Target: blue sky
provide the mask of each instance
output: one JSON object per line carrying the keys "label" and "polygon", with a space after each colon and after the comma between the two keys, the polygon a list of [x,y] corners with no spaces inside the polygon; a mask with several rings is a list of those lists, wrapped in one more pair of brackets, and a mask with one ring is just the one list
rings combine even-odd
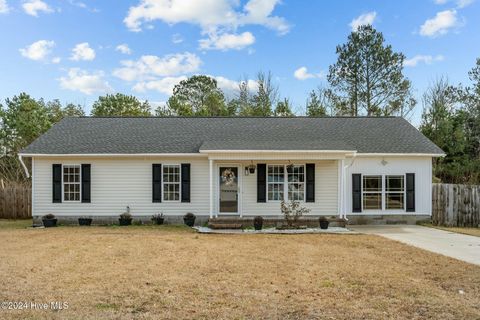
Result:
{"label": "blue sky", "polygon": [[[407,56],[406,75],[412,80],[415,94],[419,100],[424,89],[438,76],[446,75],[452,83],[468,83],[467,73],[480,55],[480,1],[470,0],[376,1],[345,0],[341,1],[275,0],[141,0],[123,1],[53,0],[0,0],[0,100],[24,91],[37,98],[54,99],[83,105],[88,113],[93,100],[108,92],[124,92],[155,103],[166,102],[174,84],[188,75],[203,73],[216,77],[220,86],[232,94],[237,82],[242,79],[253,79],[258,71],[272,71],[282,97],[289,98],[301,114],[308,92],[325,82],[325,76],[329,65],[336,61],[335,46],[344,42],[357,23],[371,23],[384,34],[387,42]],[[418,123],[422,108],[420,100],[412,122]]]}

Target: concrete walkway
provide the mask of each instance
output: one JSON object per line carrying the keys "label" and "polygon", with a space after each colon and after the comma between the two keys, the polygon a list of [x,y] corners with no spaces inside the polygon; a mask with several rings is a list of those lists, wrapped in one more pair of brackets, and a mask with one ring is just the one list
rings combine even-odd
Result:
{"label": "concrete walkway", "polygon": [[414,225],[373,225],[365,226],[349,226],[350,229],[362,233],[379,235],[390,239],[399,241],[413,246],[444,255],[468,262],[473,264],[480,265],[480,237],[471,236],[432,228]]}

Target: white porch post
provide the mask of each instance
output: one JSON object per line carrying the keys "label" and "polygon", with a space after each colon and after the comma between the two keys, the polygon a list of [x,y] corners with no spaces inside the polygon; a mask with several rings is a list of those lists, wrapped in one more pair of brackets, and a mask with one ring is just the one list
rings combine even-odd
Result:
{"label": "white porch post", "polygon": [[344,194],[345,179],[344,176],[344,159],[342,159],[338,161],[339,166],[338,175],[338,196],[339,200],[338,207],[339,218],[344,218],[345,199]]}
{"label": "white porch post", "polygon": [[210,218],[213,218],[213,176],[213,160],[211,159],[209,159],[209,197],[210,202],[209,207],[209,214]]}

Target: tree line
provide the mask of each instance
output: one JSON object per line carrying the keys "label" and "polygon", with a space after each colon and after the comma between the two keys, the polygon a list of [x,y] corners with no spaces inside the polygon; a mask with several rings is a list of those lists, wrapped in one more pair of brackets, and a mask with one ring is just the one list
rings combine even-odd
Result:
{"label": "tree line", "polygon": [[[279,89],[274,83],[272,73],[258,72],[253,87],[251,81],[240,81],[236,95],[231,97],[219,88],[216,79],[203,75],[195,75],[175,85],[172,95],[164,105],[155,108],[147,101],[141,101],[133,96],[119,93],[100,96],[92,105],[90,116],[294,116],[301,113],[311,117],[328,116],[401,116],[408,119],[417,103],[413,96],[411,82],[403,73],[405,56],[386,43],[382,33],[368,25],[360,27],[349,35],[347,42],[336,47],[337,61],[329,67],[326,85],[317,88],[309,93],[303,108],[295,110],[288,98],[281,97]],[[480,150],[479,135],[480,68],[477,60],[477,65],[469,74],[472,86],[467,87],[450,85],[446,79],[438,79],[425,93],[422,100],[424,108],[420,130],[447,153],[447,157],[435,160],[435,176],[445,182],[479,183],[479,160]],[[23,181],[24,177],[17,156],[20,150],[64,117],[86,115],[81,105],[68,104],[63,105],[57,100],[46,102],[42,99],[36,100],[24,92],[0,103],[0,139],[1,143],[0,178],[7,181]]]}

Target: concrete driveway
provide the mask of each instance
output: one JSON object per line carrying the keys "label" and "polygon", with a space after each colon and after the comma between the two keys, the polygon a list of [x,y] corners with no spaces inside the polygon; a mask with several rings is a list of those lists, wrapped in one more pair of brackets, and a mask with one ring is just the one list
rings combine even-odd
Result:
{"label": "concrete driveway", "polygon": [[360,226],[349,226],[350,229],[361,233],[378,235],[423,249],[478,265],[480,265],[480,237],[471,236],[432,228],[414,225],[364,225]]}

